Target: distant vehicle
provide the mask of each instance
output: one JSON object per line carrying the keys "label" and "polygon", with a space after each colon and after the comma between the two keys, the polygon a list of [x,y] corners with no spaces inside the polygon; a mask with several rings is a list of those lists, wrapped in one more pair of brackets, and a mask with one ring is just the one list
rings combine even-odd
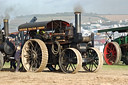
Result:
{"label": "distant vehicle", "polygon": [[[105,32],[108,36],[108,39],[105,44],[104,51],[104,58],[107,64],[110,65],[117,64],[121,61],[127,65],[128,65],[128,36],[127,32],[128,30],[128,26],[125,27],[113,28],[110,29],[98,30],[99,33]],[[117,36],[115,37],[117,38],[114,38],[114,34],[115,32]],[[123,36],[118,36],[120,35],[119,33],[123,34]],[[108,35],[108,32],[111,32],[111,34],[109,33]],[[118,35],[117,33],[118,31]]]}

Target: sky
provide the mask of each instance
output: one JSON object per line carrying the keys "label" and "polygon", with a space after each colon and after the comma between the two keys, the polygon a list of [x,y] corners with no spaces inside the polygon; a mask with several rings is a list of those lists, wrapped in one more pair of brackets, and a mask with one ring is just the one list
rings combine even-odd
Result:
{"label": "sky", "polygon": [[128,14],[128,4],[127,6],[128,0],[0,0],[0,16],[6,17],[4,16],[12,17],[24,15],[39,14],[49,14],[54,13],[69,12],[73,12],[74,10],[74,8],[80,7],[84,13],[85,12],[90,13],[90,12],[100,14]]}

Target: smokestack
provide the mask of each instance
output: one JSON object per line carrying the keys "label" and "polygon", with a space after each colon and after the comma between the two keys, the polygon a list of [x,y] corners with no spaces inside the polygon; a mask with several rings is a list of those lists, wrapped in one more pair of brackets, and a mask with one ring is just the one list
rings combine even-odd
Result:
{"label": "smokestack", "polygon": [[74,12],[75,16],[75,23],[76,33],[81,33],[81,12]]}
{"label": "smokestack", "polygon": [[74,36],[74,42],[78,43],[82,42],[83,37],[82,39],[81,26],[81,12],[74,12],[75,16],[75,23]]}
{"label": "smokestack", "polygon": [[8,19],[4,19],[4,27],[5,37],[7,38],[9,34],[9,30]]}

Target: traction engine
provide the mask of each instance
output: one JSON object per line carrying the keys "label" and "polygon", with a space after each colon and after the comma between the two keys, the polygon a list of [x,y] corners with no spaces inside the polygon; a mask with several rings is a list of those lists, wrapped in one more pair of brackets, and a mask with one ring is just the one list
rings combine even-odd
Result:
{"label": "traction engine", "polygon": [[[62,71],[65,73],[75,73],[77,72],[83,67],[85,71],[92,72],[96,72],[102,67],[103,63],[103,59],[102,55],[98,49],[94,48],[94,36],[93,32],[90,36],[84,36],[83,38],[81,31],[81,13],[79,12],[75,12],[75,28],[72,23],[69,23],[65,21],[61,20],[55,20],[40,22],[35,22],[27,23],[20,25],[18,29],[21,34],[21,40],[23,44],[22,53],[22,61],[23,65],[26,70],[27,71],[38,72],[43,71],[47,66],[50,71]],[[23,35],[26,34],[25,36]]]}

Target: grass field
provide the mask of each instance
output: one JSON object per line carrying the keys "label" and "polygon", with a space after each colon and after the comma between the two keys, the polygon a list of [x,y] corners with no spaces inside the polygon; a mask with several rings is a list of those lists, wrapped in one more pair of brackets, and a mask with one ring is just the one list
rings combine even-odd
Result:
{"label": "grass field", "polygon": [[103,67],[104,71],[105,69],[108,70],[110,69],[111,70],[117,69],[115,70],[119,69],[120,70],[128,70],[128,65],[103,65],[102,69]]}
{"label": "grass field", "polygon": [[[115,70],[113,69],[118,70],[116,69],[123,70],[128,70],[128,65],[120,65],[122,64],[116,65],[108,65],[104,64],[102,68],[104,70]],[[6,62],[3,68],[10,68],[10,62]]]}

